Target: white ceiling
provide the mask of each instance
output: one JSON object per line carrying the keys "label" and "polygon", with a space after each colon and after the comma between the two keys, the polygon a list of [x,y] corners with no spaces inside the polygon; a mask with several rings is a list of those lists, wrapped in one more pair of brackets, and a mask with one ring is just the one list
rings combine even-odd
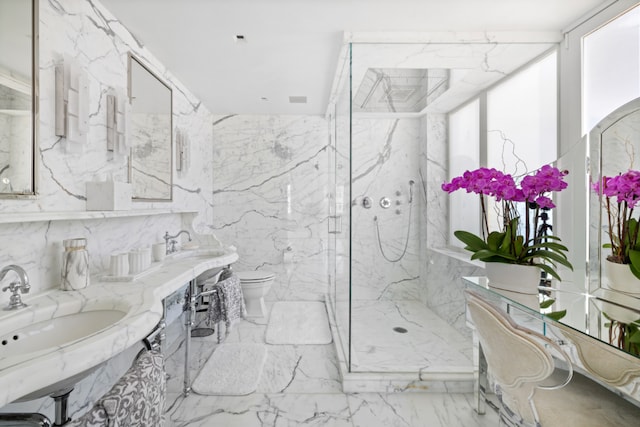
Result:
{"label": "white ceiling", "polygon": [[[363,32],[504,31],[562,31],[600,5],[611,3],[603,0],[100,0],[104,5],[179,79],[215,114],[325,114],[341,46],[344,32]],[[307,104],[289,103],[289,96],[307,96]],[[238,34],[245,35],[246,42],[238,43],[235,39]]]}

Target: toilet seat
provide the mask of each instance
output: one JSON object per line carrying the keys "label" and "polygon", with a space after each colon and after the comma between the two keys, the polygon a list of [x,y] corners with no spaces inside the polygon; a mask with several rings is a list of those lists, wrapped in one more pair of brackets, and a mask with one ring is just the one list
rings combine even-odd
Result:
{"label": "toilet seat", "polygon": [[275,277],[275,274],[267,271],[242,271],[236,273],[241,283],[249,284],[252,283],[257,283],[266,281],[271,280]]}

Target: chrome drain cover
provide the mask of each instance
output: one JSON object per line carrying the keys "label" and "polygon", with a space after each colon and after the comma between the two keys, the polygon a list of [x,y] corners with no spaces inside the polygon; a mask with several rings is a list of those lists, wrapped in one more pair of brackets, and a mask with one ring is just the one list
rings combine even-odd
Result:
{"label": "chrome drain cover", "polygon": [[407,333],[408,331],[408,330],[402,327],[394,327],[393,330],[394,332],[401,333]]}

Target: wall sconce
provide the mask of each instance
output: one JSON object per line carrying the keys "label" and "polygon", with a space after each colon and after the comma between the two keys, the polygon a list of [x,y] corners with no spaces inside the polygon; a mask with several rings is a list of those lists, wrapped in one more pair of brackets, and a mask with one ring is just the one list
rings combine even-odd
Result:
{"label": "wall sconce", "polygon": [[80,143],[82,144],[86,143],[88,129],[89,113],[89,82],[86,72],[74,61],[70,59],[65,59],[55,66],[55,132],[57,136],[65,137],[68,142]]}
{"label": "wall sconce", "polygon": [[185,132],[179,129],[176,129],[176,170],[186,172],[189,166],[189,141],[188,137]]}
{"label": "wall sconce", "polygon": [[127,100],[127,97],[121,94],[118,96],[114,94],[108,94],[106,98],[107,104],[107,151],[123,156],[128,155],[129,151],[127,141],[128,141],[127,134],[128,125],[127,122],[129,115],[130,104]]}

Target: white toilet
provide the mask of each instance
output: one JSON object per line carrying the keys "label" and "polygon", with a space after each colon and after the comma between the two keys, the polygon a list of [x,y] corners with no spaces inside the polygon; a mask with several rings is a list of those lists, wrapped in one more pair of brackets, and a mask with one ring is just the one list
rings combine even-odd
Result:
{"label": "white toilet", "polygon": [[264,297],[270,289],[275,277],[273,273],[266,271],[244,271],[236,273],[240,282],[246,307],[248,318],[261,318],[266,316],[266,309],[264,301]]}

